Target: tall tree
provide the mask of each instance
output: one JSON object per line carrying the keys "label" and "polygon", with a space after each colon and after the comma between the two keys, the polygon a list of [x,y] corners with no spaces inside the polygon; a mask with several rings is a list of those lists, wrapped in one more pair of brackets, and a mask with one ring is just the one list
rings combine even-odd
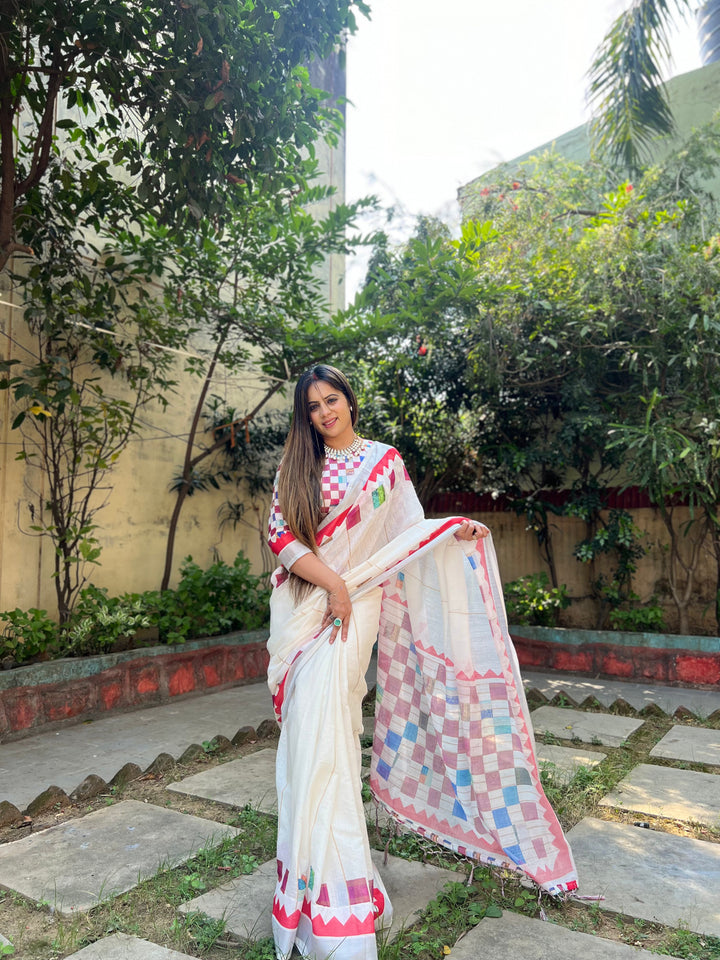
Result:
{"label": "tall tree", "polygon": [[[462,483],[512,499],[537,538],[551,574],[557,576],[553,547],[554,516],[562,511],[583,519],[587,529],[574,554],[587,566],[598,626],[603,626],[612,608],[633,603],[632,578],[643,546],[627,514],[607,509],[609,490],[630,483],[650,491],[647,453],[653,438],[640,449],[644,419],[643,400],[656,388],[663,398],[651,420],[687,439],[669,464],[659,443],[657,468],[665,464],[664,493],[695,502],[699,533],[716,503],[709,459],[717,457],[716,445],[706,446],[717,419],[715,324],[718,316],[717,244],[706,240],[717,222],[712,202],[703,192],[703,181],[719,166],[718,125],[712,125],[683,144],[677,154],[633,184],[623,179],[623,173],[595,162],[579,165],[550,153],[478,184],[462,239],[452,242],[438,230],[396,251],[381,251],[374,261],[365,295],[369,304],[395,318],[396,336],[383,347],[370,342],[361,371],[369,414],[405,454],[433,446],[438,457],[434,475],[446,489],[453,489],[463,467]],[[680,556],[686,543],[676,509],[673,532]],[[464,428],[464,459],[453,460],[453,440]],[[428,347],[425,364],[417,354],[416,332]],[[682,564],[674,565],[674,586],[684,589]],[[472,230],[487,241],[469,245]]]}
{"label": "tall tree", "polygon": [[[307,184],[315,165],[308,160],[306,175],[296,177],[294,187],[283,196],[258,194],[253,204],[245,207],[242,214],[218,234],[210,224],[197,243],[179,249],[175,267],[182,278],[182,310],[190,323],[194,316],[203,315],[203,335],[212,345],[212,354],[202,376],[187,439],[183,463],[171,486],[176,498],[170,519],[161,589],[166,589],[170,582],[177,529],[185,500],[197,491],[219,486],[220,482],[237,479],[237,468],[251,458],[239,456],[256,428],[255,421],[275,395],[309,364],[329,359],[349,343],[355,344],[366,335],[367,325],[361,318],[329,317],[319,268],[327,255],[348,253],[365,239],[352,230],[358,211],[371,203],[365,200],[351,206],[338,204],[323,218],[312,215],[312,205],[331,198],[333,189]],[[212,384],[219,368],[239,374],[254,371],[263,387],[244,410],[233,409],[230,420],[203,419],[213,408]],[[170,278],[169,293],[176,287],[176,279]]]}
{"label": "tall tree", "polygon": [[29,494],[29,533],[50,538],[54,548],[54,579],[60,623],[66,621],[91,565],[98,562],[101,551],[96,534],[98,515],[111,491],[110,471],[136,430],[138,412],[153,400],[165,403],[172,388],[172,349],[184,340],[186,331],[168,321],[167,307],[157,289],[160,249],[133,232],[118,229],[113,238],[113,255],[88,240],[93,226],[66,191],[42,184],[35,188],[41,194],[45,219],[36,223],[34,261],[24,273],[10,277],[23,288],[26,332],[18,358],[0,361],[0,388],[11,391],[16,410],[13,426],[22,437],[19,458],[27,464],[26,483]]}
{"label": "tall tree", "polygon": [[473,483],[475,471],[472,463],[475,434],[471,392],[466,373],[470,345],[469,330],[483,292],[490,284],[477,270],[476,259],[481,248],[495,237],[491,226],[468,225],[459,240],[452,240],[447,226],[433,219],[420,218],[413,236],[403,248],[393,252],[384,236],[377,244],[369,266],[367,282],[354,308],[368,317],[385,318],[376,335],[370,335],[344,362],[353,371],[362,410],[362,428],[377,438],[400,448],[422,503],[427,505],[435,492]]}
{"label": "tall tree", "polygon": [[[250,243],[265,244],[265,263],[272,261],[274,241],[269,219],[300,216],[288,210],[290,200],[309,190],[316,139],[337,137],[342,115],[311,82],[306,64],[333,51],[355,24],[355,12],[368,12],[363,0],[188,0],[173,4],[158,0],[109,5],[87,0],[0,0],[0,270],[9,270],[34,344],[34,362],[4,362],[0,388],[11,389],[19,409],[14,425],[23,433],[29,463],[42,466],[52,519],[34,525],[53,539],[60,566],[57,572],[59,616],[64,620],[82,581],[83,562],[98,561],[93,522],[111,466],[133,432],[138,408],[155,396],[166,400],[170,376],[158,348],[182,346],[206,314],[203,301],[192,316],[183,308],[184,269],[192,286],[197,255],[208,247],[220,252],[227,237],[227,260],[216,270],[213,306],[234,296],[223,284],[255,270]],[[233,249],[231,232],[261,219],[267,228],[263,235],[254,230],[242,250]],[[264,276],[271,283],[281,275],[270,268]],[[251,261],[246,269],[237,263],[243,255]],[[118,401],[108,414],[108,394]]]}

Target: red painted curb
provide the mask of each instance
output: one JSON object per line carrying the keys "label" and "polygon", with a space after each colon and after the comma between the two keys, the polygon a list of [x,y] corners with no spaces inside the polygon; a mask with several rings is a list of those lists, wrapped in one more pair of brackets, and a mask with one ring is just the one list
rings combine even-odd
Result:
{"label": "red painted curb", "polygon": [[618,645],[607,643],[591,643],[575,645],[524,637],[518,632],[513,632],[512,637],[521,666],[536,669],[552,670],[642,682],[653,681],[667,684],[690,685],[700,687],[717,687],[720,682],[720,653],[640,646]]}
{"label": "red painted curb", "polygon": [[55,727],[63,722],[85,720],[128,709],[168,702],[175,698],[236,685],[265,677],[269,659],[264,641],[231,646],[225,644],[184,651],[172,650],[167,653],[126,660],[94,675],[52,683],[13,687],[0,691],[0,742],[17,739]]}

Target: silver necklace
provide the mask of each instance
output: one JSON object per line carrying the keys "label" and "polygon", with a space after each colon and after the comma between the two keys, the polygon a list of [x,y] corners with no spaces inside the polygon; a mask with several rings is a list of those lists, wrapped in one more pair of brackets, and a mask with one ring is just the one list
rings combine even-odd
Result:
{"label": "silver necklace", "polygon": [[335,459],[348,458],[358,453],[364,441],[360,436],[356,435],[353,441],[348,447],[340,449],[330,447],[324,443],[324,449],[325,457]]}

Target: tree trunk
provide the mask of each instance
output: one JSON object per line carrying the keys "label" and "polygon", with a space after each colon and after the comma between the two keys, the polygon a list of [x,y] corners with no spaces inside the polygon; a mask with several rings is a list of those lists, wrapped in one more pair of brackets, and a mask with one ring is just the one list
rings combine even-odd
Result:
{"label": "tree trunk", "polygon": [[[668,579],[670,589],[678,614],[679,621],[678,632],[682,635],[690,635],[690,625],[689,612],[698,564],[702,555],[702,548],[710,531],[710,524],[706,516],[701,520],[694,520],[683,536],[683,542],[688,544],[689,555],[686,560],[681,550],[679,532],[676,528],[672,508],[661,507],[661,515],[669,534]],[[693,527],[696,532],[693,537]]]}
{"label": "tree trunk", "polygon": [[[221,438],[193,457],[192,452],[196,440],[201,414],[221,351],[227,337],[227,330],[219,340],[199,396],[188,437],[182,476],[183,483],[177,492],[177,498],[169,524],[164,571],[160,589],[164,591],[168,588],[171,575],[176,534],[182,508],[191,488],[192,475],[197,466],[225,444],[225,439]],[[243,420],[245,424],[249,423],[282,386],[284,382],[278,381],[272,385],[256,406]]]}
{"label": "tree trunk", "polygon": [[192,455],[201,415],[220,354],[229,333],[228,325],[219,336],[196,406],[187,441],[182,476],[182,486],[178,490],[175,504],[169,525],[164,570],[160,588],[162,592],[168,589],[172,568],[175,541],[181,510],[190,490],[193,471],[196,464]]}

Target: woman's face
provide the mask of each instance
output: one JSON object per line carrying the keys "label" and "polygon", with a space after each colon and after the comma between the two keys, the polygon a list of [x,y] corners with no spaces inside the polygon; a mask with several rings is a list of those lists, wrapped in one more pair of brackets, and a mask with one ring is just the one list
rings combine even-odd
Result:
{"label": "woman's face", "polygon": [[344,393],[327,382],[320,380],[312,383],[307,392],[307,399],[310,421],[327,445],[336,449],[341,449],[351,444],[354,437],[354,431],[349,403]]}

